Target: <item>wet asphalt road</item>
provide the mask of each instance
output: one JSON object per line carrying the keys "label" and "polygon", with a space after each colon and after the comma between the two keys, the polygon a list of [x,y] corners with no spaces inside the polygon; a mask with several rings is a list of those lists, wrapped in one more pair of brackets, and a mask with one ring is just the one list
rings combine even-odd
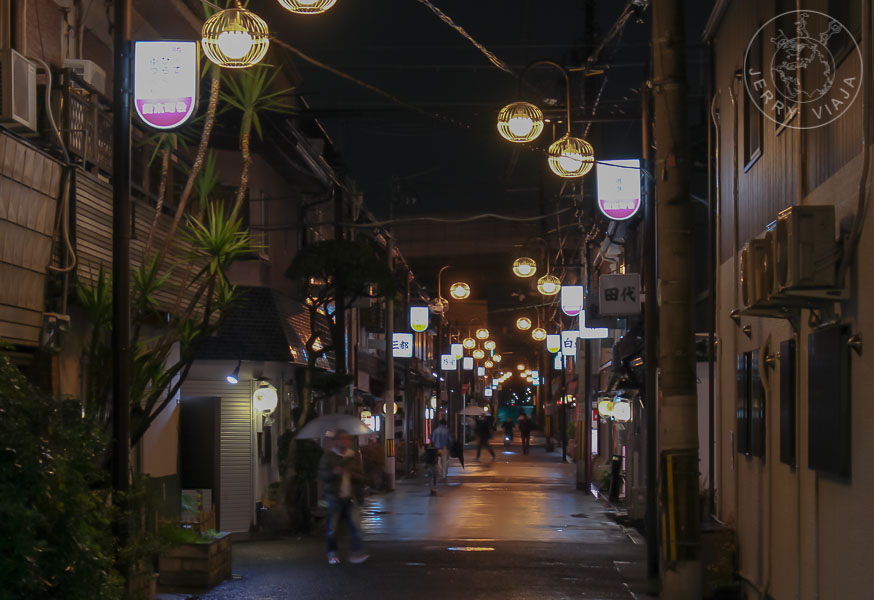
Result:
{"label": "wet asphalt road", "polygon": [[362,527],[370,559],[364,565],[327,565],[321,537],[234,543],[234,579],[198,597],[205,600],[352,599],[493,599],[636,598],[632,591],[640,589],[645,547],[639,537],[610,520],[602,504],[574,489],[573,465],[561,465],[560,458],[533,447],[531,456],[500,452],[504,447],[493,445],[499,459],[473,463],[473,453],[468,449],[466,470],[453,461],[448,484],[440,484],[438,496],[431,497],[424,479],[400,481],[395,492],[372,497],[363,510]]}

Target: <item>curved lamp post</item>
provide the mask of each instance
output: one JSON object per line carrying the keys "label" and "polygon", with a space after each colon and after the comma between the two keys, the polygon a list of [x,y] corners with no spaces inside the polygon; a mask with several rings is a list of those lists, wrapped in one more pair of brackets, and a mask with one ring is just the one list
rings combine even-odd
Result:
{"label": "curved lamp post", "polygon": [[[527,65],[520,74],[517,80],[517,96],[521,91],[521,84],[529,70],[534,66],[547,65],[557,68],[564,77],[566,88],[566,111],[567,131],[565,135],[551,144],[548,150],[548,162],[551,170],[557,175],[564,178],[577,178],[586,175],[594,164],[594,149],[587,141],[572,136],[571,105],[571,93],[569,73],[565,67],[553,61],[547,60],[538,60]],[[497,128],[502,137],[514,143],[525,143],[537,138],[543,128],[543,118],[542,111],[532,104],[525,102],[514,102],[504,107],[499,114]]]}

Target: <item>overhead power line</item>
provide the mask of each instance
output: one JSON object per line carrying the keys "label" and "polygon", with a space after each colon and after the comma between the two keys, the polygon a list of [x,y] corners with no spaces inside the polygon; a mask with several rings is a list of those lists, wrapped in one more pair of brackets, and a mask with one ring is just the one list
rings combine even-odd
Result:
{"label": "overhead power line", "polygon": [[515,72],[505,63],[483,45],[477,41],[461,27],[454,22],[452,18],[447,15],[427,0],[417,0],[427,7],[443,21],[448,25],[454,29],[463,37],[469,41],[486,56],[493,65],[511,75],[515,76]]}

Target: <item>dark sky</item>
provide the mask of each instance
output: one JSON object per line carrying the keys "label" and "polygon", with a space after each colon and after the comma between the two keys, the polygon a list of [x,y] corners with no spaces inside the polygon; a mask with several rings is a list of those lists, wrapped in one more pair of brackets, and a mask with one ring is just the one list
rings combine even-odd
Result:
{"label": "dark sky", "polygon": [[[260,0],[251,6],[265,18],[277,35],[310,56],[377,87],[435,116],[429,117],[396,105],[384,98],[298,59],[303,81],[299,89],[343,155],[349,173],[365,194],[365,201],[376,214],[386,216],[392,181],[397,177],[405,204],[400,213],[509,211],[528,208],[538,200],[541,184],[547,196],[556,194],[562,182],[546,170],[545,146],[554,138],[548,125],[535,148],[520,148],[499,138],[494,124],[498,110],[515,97],[515,79],[492,65],[481,52],[417,0],[339,0],[329,12],[316,16],[299,16],[284,11],[277,3]],[[432,0],[435,5],[517,72],[532,60],[549,59],[570,66],[582,64],[591,51],[584,43],[585,19],[584,0]],[[648,12],[643,23],[629,22],[616,52],[609,46],[599,64],[611,66],[597,115],[633,118],[639,114],[637,88],[647,72],[650,32]],[[639,120],[594,124],[588,136],[596,148],[596,158],[632,157],[639,155]],[[564,103],[564,85],[559,71],[546,68],[532,71],[525,98],[545,108],[547,99],[556,100],[560,111]],[[595,3],[596,39],[600,40],[626,3],[619,0],[601,0]],[[575,120],[591,114],[592,99],[584,100],[585,78],[577,74],[572,78]],[[595,76],[589,81],[590,95],[599,89],[604,76]],[[582,138],[585,125],[577,122],[573,133]],[[564,124],[559,124],[556,138],[563,133]]]}

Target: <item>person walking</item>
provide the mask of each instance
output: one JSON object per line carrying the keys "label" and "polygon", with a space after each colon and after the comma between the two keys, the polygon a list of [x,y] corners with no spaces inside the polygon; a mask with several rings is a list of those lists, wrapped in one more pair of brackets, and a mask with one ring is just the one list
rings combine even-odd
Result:
{"label": "person walking", "polygon": [[530,437],[533,427],[533,421],[523,412],[520,416],[518,423],[522,445],[523,454],[525,455],[529,454],[530,444]]}
{"label": "person walking", "polygon": [[477,445],[476,460],[479,461],[482,448],[486,448],[491,455],[494,462],[496,457],[494,452],[490,447],[489,442],[491,435],[491,425],[484,415],[480,415],[477,419],[475,426],[475,434],[477,438]]}
{"label": "person walking", "polygon": [[356,564],[365,562],[369,557],[363,550],[360,532],[358,508],[363,499],[364,477],[361,459],[358,453],[352,449],[352,438],[346,431],[340,430],[334,434],[335,444],[333,449],[323,454],[318,467],[318,475],[323,485],[324,500],[327,506],[326,523],[327,561],[332,565],[339,564],[340,560],[337,554],[337,537],[340,521],[344,522],[350,538],[351,550],[349,561]]}
{"label": "person walking", "polygon": [[450,441],[450,435],[447,426],[446,418],[441,418],[437,427],[432,434],[431,439],[432,446],[438,450],[438,456],[439,474],[444,483],[448,478],[448,465]]}

